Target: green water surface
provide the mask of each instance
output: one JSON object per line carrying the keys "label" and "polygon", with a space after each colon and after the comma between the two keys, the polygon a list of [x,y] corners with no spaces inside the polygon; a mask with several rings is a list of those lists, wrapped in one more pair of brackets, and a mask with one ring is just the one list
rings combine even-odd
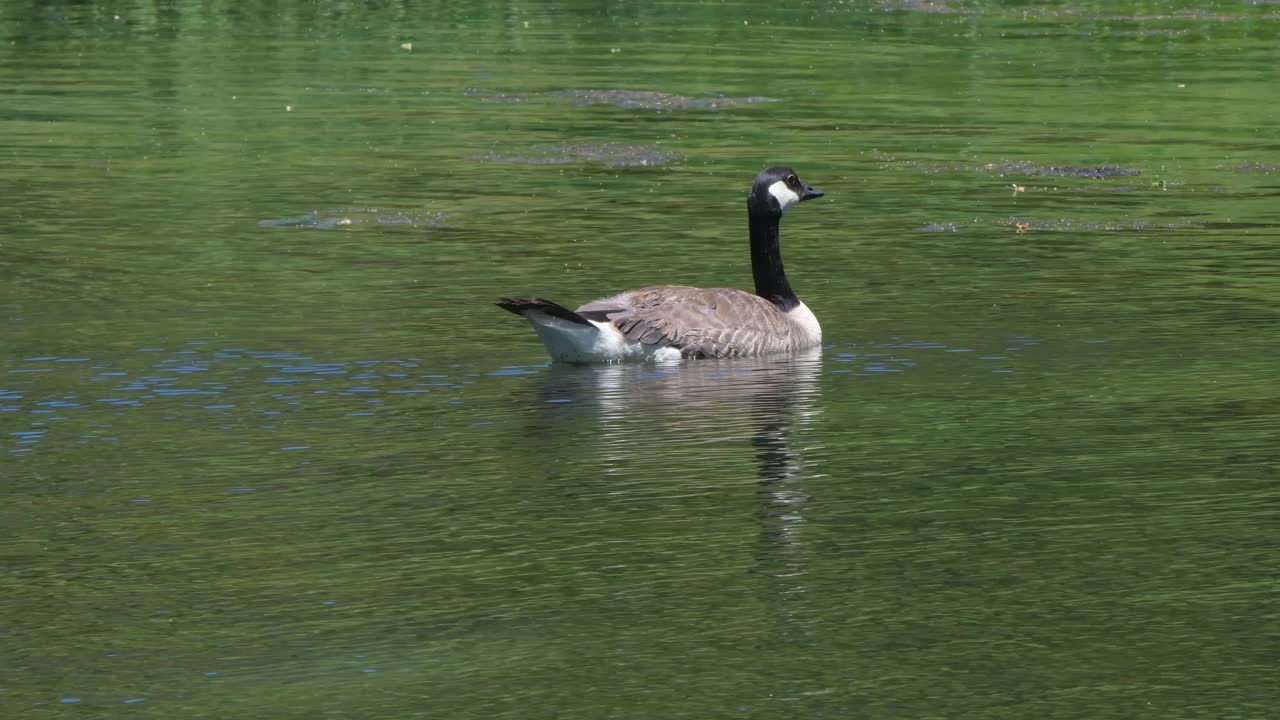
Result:
{"label": "green water surface", "polygon": [[[1276,519],[1280,457],[1280,101],[1280,6],[1264,2],[426,2],[16,1],[0,14],[0,717],[665,719],[670,718],[1266,718],[1280,707]],[[528,325],[490,304],[500,295],[538,294],[570,305],[651,282],[750,287],[743,201],[752,175],[768,164],[789,164],[827,196],[789,212],[782,229],[790,279],[825,327],[822,352],[794,358],[599,368],[551,367]]]}

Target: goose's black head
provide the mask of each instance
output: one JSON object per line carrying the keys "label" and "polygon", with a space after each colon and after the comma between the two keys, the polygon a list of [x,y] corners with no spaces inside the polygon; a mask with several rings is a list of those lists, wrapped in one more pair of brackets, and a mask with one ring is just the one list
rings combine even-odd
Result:
{"label": "goose's black head", "polygon": [[765,212],[779,215],[800,202],[815,198],[822,197],[824,193],[799,179],[795,172],[788,167],[768,167],[756,176],[748,200],[748,207],[751,212]]}

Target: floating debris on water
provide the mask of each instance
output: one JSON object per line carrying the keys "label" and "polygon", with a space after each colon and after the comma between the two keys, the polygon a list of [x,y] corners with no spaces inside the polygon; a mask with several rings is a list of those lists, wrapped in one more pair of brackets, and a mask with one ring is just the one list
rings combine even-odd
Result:
{"label": "floating debris on water", "polygon": [[380,211],[376,209],[339,209],[335,210],[316,211],[299,216],[276,219],[265,219],[257,222],[258,227],[327,230],[357,226],[396,226],[425,227],[435,229],[445,227],[446,214],[440,213],[417,214],[398,211]]}
{"label": "floating debris on water", "polygon": [[888,12],[913,12],[939,14],[972,14],[974,10],[958,7],[942,0],[881,0],[880,5],[881,10]]}
{"label": "floating debris on water", "polygon": [[1256,173],[1269,174],[1277,170],[1276,166],[1269,165],[1258,163],[1249,163],[1249,164],[1234,166],[1232,170],[1237,173]]}
{"label": "floating debris on water", "polygon": [[714,110],[739,105],[778,102],[778,99],[760,96],[732,97],[716,94],[695,97],[656,91],[611,89],[575,89],[521,94],[487,90],[473,87],[465,89],[464,94],[488,102],[519,103],[534,100],[570,100],[576,105],[584,106],[597,105],[609,105],[625,109],[666,111],[681,110]]}
{"label": "floating debris on water", "polygon": [[[1102,191],[1100,192],[1123,193],[1135,192],[1142,188],[1131,185],[1120,185],[1118,186],[1084,186],[1069,188],[1074,191],[1089,192]],[[1162,190],[1166,190],[1177,185],[1181,185],[1181,183],[1170,183],[1166,181],[1162,181],[1159,183],[1153,183],[1153,186],[1158,186]],[[1047,190],[1057,190],[1062,189],[1057,187],[1050,187],[1046,188],[1037,188]]]}
{"label": "floating debris on water", "polygon": [[1070,177],[1096,179],[1105,179],[1115,177],[1131,177],[1141,175],[1141,171],[1113,165],[1104,165],[1089,167],[1061,166],[1039,166],[1028,161],[1007,161],[1000,163],[987,165],[980,169],[1003,176],[1015,174],[1044,177]]}
{"label": "floating debris on water", "polygon": [[719,95],[711,95],[703,97],[692,97],[653,91],[580,89],[562,91],[551,94],[571,98],[579,105],[610,105],[626,109],[666,110],[716,109],[738,105],[778,102],[777,99],[760,96],[730,97]]}
{"label": "floating debris on water", "polygon": [[1204,228],[1202,224],[1187,222],[1153,222],[1137,220],[1094,221],[1086,220],[1076,220],[1067,218],[1051,220],[1036,220],[1025,218],[1008,218],[1004,223],[1013,228],[1020,235],[1032,230],[1039,231],[1060,231],[1065,230],[1078,231],[1141,231],[1195,229]]}
{"label": "floating debris on water", "polygon": [[[1063,231],[1086,232],[1109,231],[1107,232],[1200,229],[1208,227],[1204,224],[1189,222],[1157,222],[1120,220],[1112,221],[1098,221],[1067,219],[1039,220],[1020,217],[1012,217],[994,221],[998,225],[1011,228],[1017,235],[1035,231]],[[964,224],[956,223],[935,222],[914,228],[916,232],[936,233],[941,232],[958,232],[965,228],[980,228],[990,223],[982,220],[975,220]]]}
{"label": "floating debris on water", "polygon": [[1106,34],[1118,37],[1154,37],[1158,36],[1167,37],[1178,37],[1186,35],[1190,32],[1185,29],[1157,28],[1148,28],[1125,31],[1115,31],[1109,32]]}
{"label": "floating debris on water", "polygon": [[680,154],[660,149],[655,146],[599,142],[532,146],[524,151],[510,154],[496,153],[467,157],[468,160],[534,165],[564,165],[591,162],[613,167],[648,167],[664,165],[681,158]]}
{"label": "floating debris on water", "polygon": [[[882,167],[907,167],[926,173],[946,173],[977,172],[1001,176],[1062,177],[1092,179],[1107,179],[1117,177],[1134,177],[1142,175],[1140,170],[1109,164],[1092,166],[1042,165],[1027,160],[1009,160],[986,163],[975,162],[959,163],[936,163],[920,160],[899,158],[885,153],[875,152],[874,157],[883,163]],[[1014,185],[1015,191],[1020,186]]]}
{"label": "floating debris on water", "polygon": [[1219,22],[1272,20],[1280,19],[1280,13],[1260,13],[1256,14],[1238,13],[1223,13],[1217,11],[1191,8],[1179,10],[1172,13],[1159,14],[1101,15],[1087,15],[1087,19],[1096,21],[1115,22],[1144,22],[1178,20],[1201,20]]}
{"label": "floating debris on water", "polygon": [[[1069,18],[1100,22],[1204,21],[1221,22],[1271,20],[1280,19],[1280,13],[1273,12],[1251,13],[1233,13],[1195,8],[1182,9],[1166,13],[1134,14],[1104,14],[1087,7],[1022,6],[993,9],[973,6],[969,7],[947,0],[880,0],[878,4],[880,10],[886,12],[910,12],[932,14],[955,14],[1006,15],[1024,19],[1045,18]],[[1247,4],[1258,6],[1280,4],[1280,0],[1247,0]]]}
{"label": "floating debris on water", "polygon": [[529,101],[530,95],[509,94],[500,92],[489,91],[479,88],[470,87],[464,90],[463,94],[472,97],[477,97],[481,100],[487,102],[508,102],[515,103]]}

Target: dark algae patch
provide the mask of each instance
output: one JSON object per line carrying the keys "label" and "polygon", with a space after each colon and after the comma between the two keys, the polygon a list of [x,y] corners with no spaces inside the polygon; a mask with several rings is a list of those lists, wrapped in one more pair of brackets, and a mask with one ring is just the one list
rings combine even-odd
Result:
{"label": "dark algae patch", "polygon": [[972,14],[974,10],[941,0],[882,0],[879,4],[880,9],[887,12],[911,12],[935,14]]}
{"label": "dark algae patch", "polygon": [[573,99],[576,105],[610,105],[625,109],[658,110],[698,110],[717,109],[739,105],[778,102],[773,98],[757,96],[741,97],[730,97],[718,95],[695,97],[652,91],[620,90],[587,90],[567,90],[552,94]]}
{"label": "dark algae patch", "polygon": [[664,165],[681,158],[680,154],[646,145],[599,142],[586,142],[532,146],[524,150],[507,153],[492,152],[484,155],[470,156],[469,160],[531,165],[565,165],[585,163],[597,163],[612,167],[648,167]]}
{"label": "dark algae patch", "polygon": [[288,228],[318,230],[334,230],[340,228],[366,226],[397,226],[439,228],[444,227],[445,215],[441,213],[416,214],[399,211],[382,211],[375,209],[330,209],[286,218],[258,220],[257,226],[267,228]]}
{"label": "dark algae patch", "polygon": [[[972,2],[956,2],[949,0],[880,0],[878,6],[881,11],[946,15],[979,15],[991,17],[1003,16],[1030,20],[1040,18],[1062,18],[1094,22],[1127,22],[1132,23],[1174,21],[1200,21],[1224,23],[1241,21],[1280,20],[1280,14],[1269,9],[1261,11],[1225,12],[1218,8],[1185,8],[1159,12],[1135,13],[1102,13],[1098,7],[1086,5],[1038,6],[1031,4],[1025,6],[1005,7],[994,4],[985,6]],[[1273,7],[1280,4],[1280,0],[1245,0],[1244,7]]]}
{"label": "dark algae patch", "polygon": [[777,99],[762,96],[732,97],[716,94],[709,94],[701,96],[687,96],[657,91],[614,89],[572,89],[546,92],[512,93],[474,88],[468,88],[464,94],[485,102],[508,103],[523,103],[537,101],[567,101],[580,106],[607,105],[629,110],[677,111],[688,110],[716,110],[741,105],[777,102]]}
{"label": "dark algae patch", "polygon": [[1141,175],[1141,171],[1113,165],[1104,165],[1089,167],[1063,166],[1038,166],[1026,161],[1002,163],[992,167],[983,168],[984,170],[1000,175],[1022,175],[1042,177],[1066,177],[1096,179],[1106,179],[1116,177],[1133,177]]}
{"label": "dark algae patch", "polygon": [[1249,164],[1236,165],[1231,168],[1233,172],[1240,173],[1254,173],[1269,174],[1277,170],[1276,166],[1260,163],[1247,163]]}
{"label": "dark algae patch", "polygon": [[[1038,231],[1055,232],[1149,232],[1169,230],[1202,229],[1204,225],[1191,222],[1159,222],[1140,220],[1083,220],[1067,218],[1053,219],[1037,219],[1025,217],[1011,217],[994,221],[998,225],[1005,225],[1019,234]],[[966,223],[950,222],[933,222],[913,228],[916,232],[927,233],[952,233],[970,229],[985,229],[990,227],[991,221],[975,220]]]}
{"label": "dark algae patch", "polygon": [[1077,178],[1099,180],[1120,177],[1136,177],[1141,175],[1141,170],[1109,164],[1089,166],[1057,165],[1044,165],[1024,160],[1007,160],[987,163],[975,162],[952,163],[900,158],[877,152],[877,157],[884,163],[884,167],[908,167],[924,173],[954,173],[977,172],[1003,177],[1009,176]]}

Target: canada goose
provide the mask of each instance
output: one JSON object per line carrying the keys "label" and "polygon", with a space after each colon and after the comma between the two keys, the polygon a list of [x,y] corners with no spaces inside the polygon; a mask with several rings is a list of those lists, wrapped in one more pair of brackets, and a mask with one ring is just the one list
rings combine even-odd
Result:
{"label": "canada goose", "polygon": [[553,360],[574,363],[749,356],[815,347],[821,343],[821,328],[815,316],[796,296],[785,276],[779,243],[779,223],[783,213],[798,203],[825,194],[801,181],[790,167],[770,167],[757,174],[747,201],[755,295],[738,289],[679,286],[650,286],[589,302],[574,311],[551,301],[537,298],[502,298],[496,305],[526,318],[540,337]]}

